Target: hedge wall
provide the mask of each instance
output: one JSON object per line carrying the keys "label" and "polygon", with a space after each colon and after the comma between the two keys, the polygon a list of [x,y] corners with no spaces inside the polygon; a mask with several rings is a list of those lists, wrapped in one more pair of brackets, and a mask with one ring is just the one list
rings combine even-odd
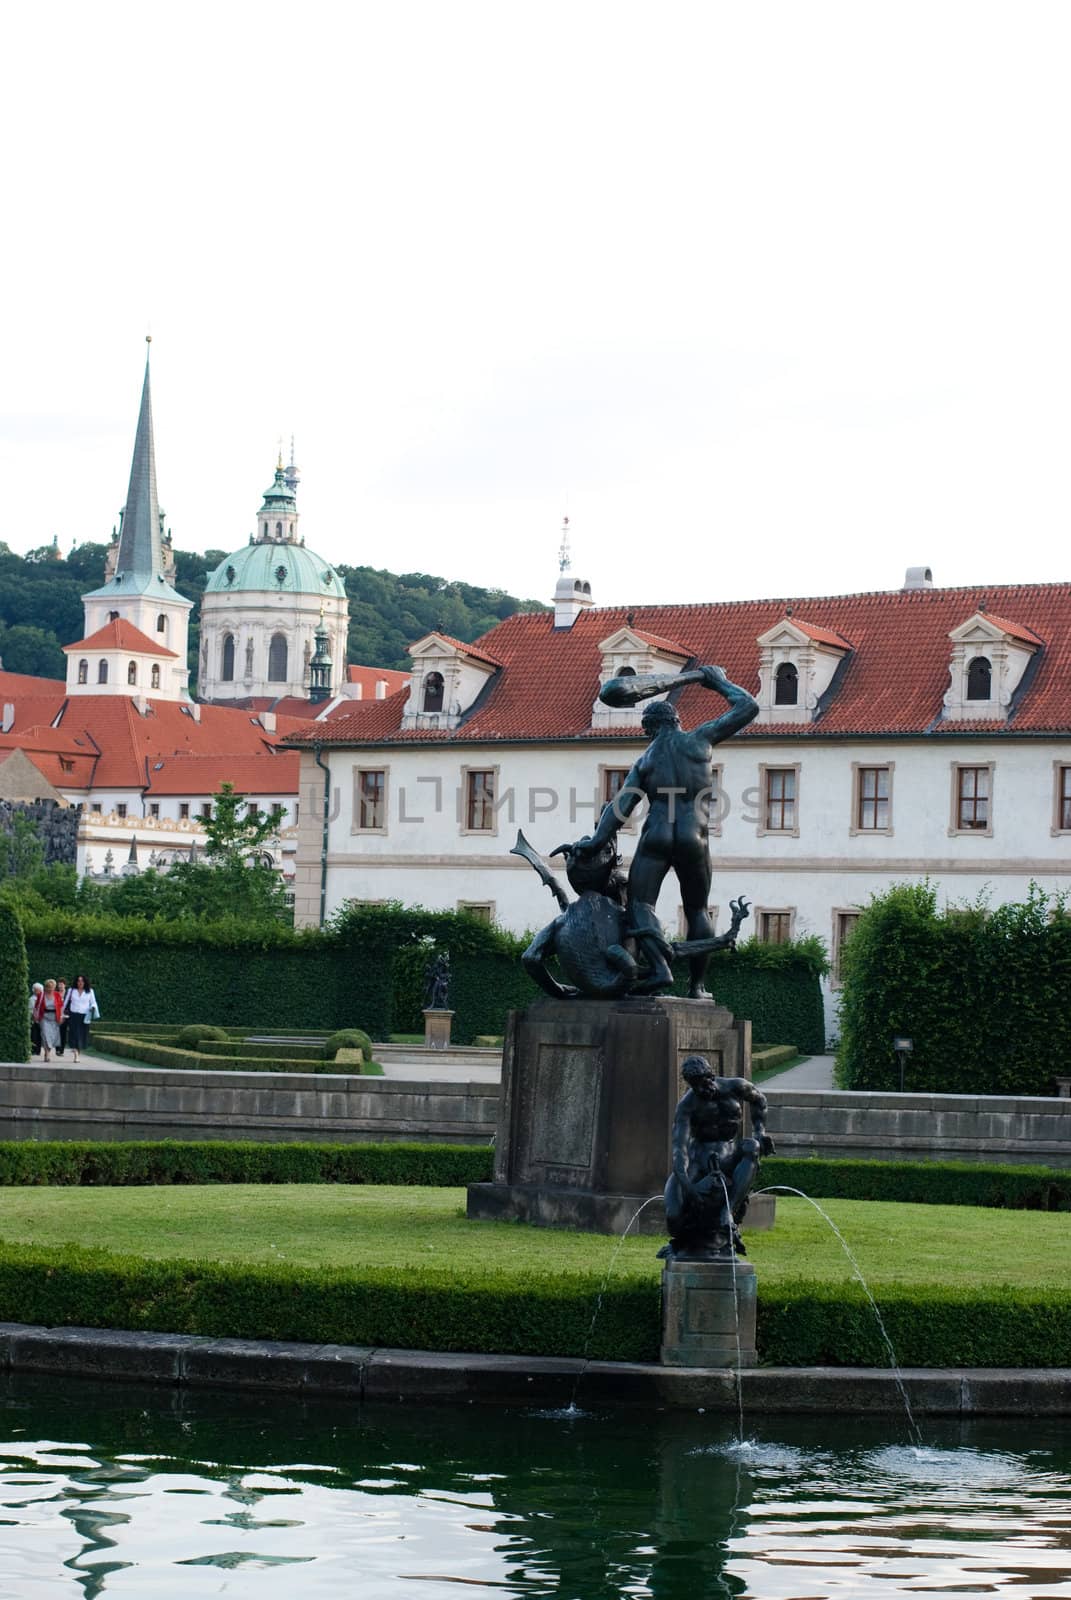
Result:
{"label": "hedge wall", "polygon": [[[31,974],[62,975],[85,971],[92,980],[106,1024],[120,1018],[159,1024],[208,1023],[267,1032],[361,1027],[376,1040],[396,1032],[422,1033],[423,970],[439,949],[449,951],[452,969],[453,1039],[464,1046],[480,1035],[503,1034],[508,1010],[528,1005],[539,993],[518,962],[526,942],[466,915],[413,908],[351,906],[321,932],[270,927],[252,932],[240,923],[174,923],[22,913]],[[754,1022],[755,1036],[815,1053],[825,1046],[819,980],[825,955],[814,940],[774,948],[752,942],[713,958],[709,978],[717,1000]],[[683,989],[687,973],[681,967],[677,988]]]}
{"label": "hedge wall", "polygon": [[883,1091],[899,1089],[899,1066],[890,1046],[894,1035],[905,1034],[914,1040],[904,1079],[906,1091],[1006,1095],[1049,1095],[1056,1075],[1067,1073],[1071,1055],[1071,917],[1060,901],[1052,901],[1034,885],[1026,903],[1001,905],[990,912],[984,904],[938,911],[936,888],[927,883],[892,887],[868,906],[845,946],[842,959],[841,1044],[837,1060],[837,1081],[844,1088]]}
{"label": "hedge wall", "polygon": [[30,984],[23,933],[17,914],[9,904],[0,899],[0,1061],[22,1063],[30,1058],[29,1008]]}
{"label": "hedge wall", "polygon": [[[54,1249],[0,1242],[0,1319],[40,1325],[120,1328],[221,1337],[291,1340],[364,1346],[656,1362],[660,1343],[660,1283],[658,1278],[605,1280],[605,1274],[500,1274],[478,1268],[465,1272],[418,1268],[327,1269],[138,1258],[71,1246]],[[1041,1291],[893,1284],[874,1287],[876,1302],[903,1367],[1071,1367],[1071,1291],[1061,1287]],[[767,1365],[888,1367],[888,1356],[871,1309],[857,1286],[800,1282],[759,1290],[757,1333],[759,1357]]]}

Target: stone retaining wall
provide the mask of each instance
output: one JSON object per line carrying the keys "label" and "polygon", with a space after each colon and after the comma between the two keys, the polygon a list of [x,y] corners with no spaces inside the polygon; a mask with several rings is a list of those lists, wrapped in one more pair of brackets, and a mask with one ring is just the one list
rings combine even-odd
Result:
{"label": "stone retaining wall", "polygon": [[1071,1101],[1059,1099],[950,1095],[925,1095],[832,1091],[776,1090],[776,1080],[768,1087],[769,1127],[781,1155],[906,1160],[955,1160],[1071,1166]]}
{"label": "stone retaining wall", "polygon": [[416,1140],[452,1143],[490,1142],[495,1130],[499,1086],[467,1083],[405,1082],[367,1076],[188,1071],[142,1068],[85,1068],[53,1064],[0,1065],[0,1137],[47,1139],[238,1139],[341,1142],[377,1140]]}

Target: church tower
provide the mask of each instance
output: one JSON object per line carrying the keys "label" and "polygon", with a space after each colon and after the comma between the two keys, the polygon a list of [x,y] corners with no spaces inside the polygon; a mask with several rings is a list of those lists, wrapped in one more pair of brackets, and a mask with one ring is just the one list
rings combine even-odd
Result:
{"label": "church tower", "polygon": [[348,603],[342,578],[329,562],[308,548],[298,528],[297,492],[298,474],[292,451],[288,468],[280,451],[271,485],[264,491],[253,534],[246,545],[225,559],[209,576],[201,603],[199,698],[216,703],[271,704],[289,697],[320,700],[334,664],[346,662]]}
{"label": "church tower", "polygon": [[149,361],[147,353],[140,409],[127,497],[116,542],[109,554],[105,584],[84,596],[85,638],[65,648],[68,659],[67,688],[71,694],[139,694],[155,699],[180,700],[188,698],[187,644],[190,603],[172,587],[173,559],[158,500],[152,418]]}

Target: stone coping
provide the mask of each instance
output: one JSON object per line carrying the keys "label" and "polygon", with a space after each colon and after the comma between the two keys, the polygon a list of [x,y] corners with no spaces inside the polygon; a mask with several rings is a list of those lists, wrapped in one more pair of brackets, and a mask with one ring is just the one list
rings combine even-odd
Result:
{"label": "stone coping", "polygon": [[[903,1414],[903,1402],[892,1370],[864,1368],[753,1368],[740,1371],[514,1356],[397,1350],[68,1327],[54,1328],[0,1322],[0,1371],[30,1371],[178,1385],[269,1390],[373,1401],[444,1400],[549,1406],[639,1406],[735,1413],[740,1400],[748,1414],[805,1413]],[[915,1416],[1071,1415],[1071,1369],[969,1369],[902,1369],[900,1376]]]}

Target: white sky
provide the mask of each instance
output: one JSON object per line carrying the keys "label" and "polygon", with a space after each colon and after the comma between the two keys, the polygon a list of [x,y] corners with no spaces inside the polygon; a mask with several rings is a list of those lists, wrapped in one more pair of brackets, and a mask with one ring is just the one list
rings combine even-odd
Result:
{"label": "white sky", "polygon": [[620,0],[205,4],[54,4],[6,10],[0,129],[4,158],[0,442],[5,538],[14,548],[107,537],[125,495],[147,330],[151,332],[160,497],[179,548],[237,548],[250,533],[281,435],[297,434],[302,528],[310,545],[330,559],[442,574],[550,599],[562,513],[572,518],[575,572],[592,580],[597,603],[692,600],[898,587],[907,564],[930,563],[940,584],[1067,578],[1071,345],[1071,10],[1064,4],[764,0],[640,5]]}

